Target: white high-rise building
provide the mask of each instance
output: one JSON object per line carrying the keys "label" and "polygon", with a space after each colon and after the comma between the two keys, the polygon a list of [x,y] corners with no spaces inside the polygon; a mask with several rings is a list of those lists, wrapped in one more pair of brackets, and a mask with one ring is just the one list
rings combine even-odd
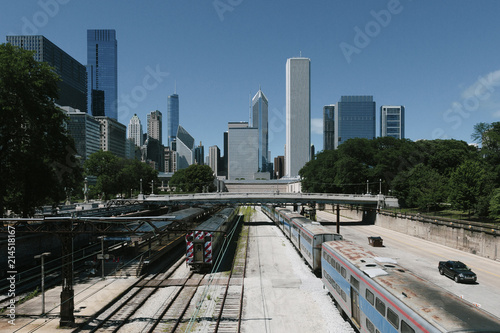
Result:
{"label": "white high-rise building", "polygon": [[254,180],[255,176],[259,169],[258,162],[258,128],[248,127],[248,122],[229,122],[228,125],[228,180]]}
{"label": "white high-rise building", "polygon": [[310,160],[311,132],[310,126],[311,122],[311,111],[310,60],[309,58],[289,58],[286,64],[286,139],[285,156],[286,160],[285,164],[287,177],[297,177],[300,169]]}
{"label": "white high-rise building", "polygon": [[253,98],[252,101],[252,128],[258,128],[258,164],[260,172],[270,171],[267,170],[269,161],[268,156],[268,100],[260,88],[259,90]]}
{"label": "white high-rise building", "polygon": [[390,136],[397,139],[401,139],[405,138],[405,128],[404,124],[405,112],[405,107],[401,105],[397,106],[383,105],[380,108],[380,137]]}
{"label": "white high-rise building", "polygon": [[218,172],[220,157],[220,149],[215,145],[209,147],[208,164],[212,169],[214,173],[217,177]]}
{"label": "white high-rise building", "polygon": [[139,147],[143,146],[143,131],[141,122],[137,114],[133,114],[135,115],[130,119],[128,127],[128,138],[133,140],[135,145]]}

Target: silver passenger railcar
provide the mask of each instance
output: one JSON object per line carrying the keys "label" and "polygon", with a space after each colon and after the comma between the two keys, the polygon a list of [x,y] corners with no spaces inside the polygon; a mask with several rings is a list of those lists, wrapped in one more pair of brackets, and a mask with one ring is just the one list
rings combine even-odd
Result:
{"label": "silver passenger railcar", "polygon": [[348,241],[332,241],[323,243],[322,252],[322,281],[333,297],[342,315],[351,321],[354,326],[361,332],[378,333],[461,332],[500,332],[500,320],[494,316],[436,285],[423,279],[399,265],[393,259],[377,257],[371,252],[358,245]]}
{"label": "silver passenger railcar", "polygon": [[198,271],[207,270],[211,270],[216,263],[227,234],[231,229],[237,219],[237,207],[229,207],[221,210],[213,216],[192,230],[187,232],[186,237],[186,260],[192,269]]}

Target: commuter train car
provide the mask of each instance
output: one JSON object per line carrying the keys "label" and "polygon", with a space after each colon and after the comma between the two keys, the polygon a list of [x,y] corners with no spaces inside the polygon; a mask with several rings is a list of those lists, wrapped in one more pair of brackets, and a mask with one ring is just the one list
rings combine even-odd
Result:
{"label": "commuter train car", "polygon": [[200,271],[205,270],[210,270],[214,267],[227,234],[231,229],[237,219],[237,208],[233,207],[229,207],[223,209],[191,231],[188,231],[186,235],[186,260],[192,270]]}
{"label": "commuter train car", "polygon": [[350,320],[360,332],[383,333],[458,332],[500,332],[500,320],[487,312],[482,310],[470,303],[428,281],[424,280],[413,273],[400,266],[393,259],[377,257],[371,252],[349,241],[332,241],[323,243],[322,250],[322,281],[333,297],[342,315]]}
{"label": "commuter train car", "polygon": [[275,208],[271,206],[263,206],[263,211],[282,229],[283,233],[287,236],[315,273],[321,273],[321,244],[326,241],[335,240],[341,240],[342,236],[333,232],[327,228],[317,223],[312,221],[297,213],[292,212],[288,209],[279,207]]}

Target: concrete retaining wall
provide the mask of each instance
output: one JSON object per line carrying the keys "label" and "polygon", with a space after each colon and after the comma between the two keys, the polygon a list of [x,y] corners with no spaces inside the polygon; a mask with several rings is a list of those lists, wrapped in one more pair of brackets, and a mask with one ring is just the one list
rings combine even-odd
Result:
{"label": "concrete retaining wall", "polygon": [[[500,260],[500,229],[479,223],[465,223],[434,220],[417,216],[404,216],[381,212],[381,213],[370,214],[370,211],[352,210],[345,207],[341,207],[340,215],[356,221],[368,222],[372,220],[375,225],[400,232],[405,234],[423,239],[491,259]],[[326,205],[325,210],[332,212],[332,205]]]}

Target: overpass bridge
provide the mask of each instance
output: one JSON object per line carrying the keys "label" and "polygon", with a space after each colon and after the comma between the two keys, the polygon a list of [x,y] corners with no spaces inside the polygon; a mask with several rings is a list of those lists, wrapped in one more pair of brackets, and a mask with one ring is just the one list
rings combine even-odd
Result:
{"label": "overpass bridge", "polygon": [[168,205],[192,205],[215,204],[250,205],[277,204],[294,205],[335,204],[373,206],[380,208],[397,206],[397,199],[380,194],[374,195],[339,194],[321,193],[281,193],[271,192],[253,193],[224,192],[220,193],[187,194],[185,195],[155,195],[145,196],[139,195],[138,199],[118,199],[109,201],[108,206],[141,203],[145,204]]}

